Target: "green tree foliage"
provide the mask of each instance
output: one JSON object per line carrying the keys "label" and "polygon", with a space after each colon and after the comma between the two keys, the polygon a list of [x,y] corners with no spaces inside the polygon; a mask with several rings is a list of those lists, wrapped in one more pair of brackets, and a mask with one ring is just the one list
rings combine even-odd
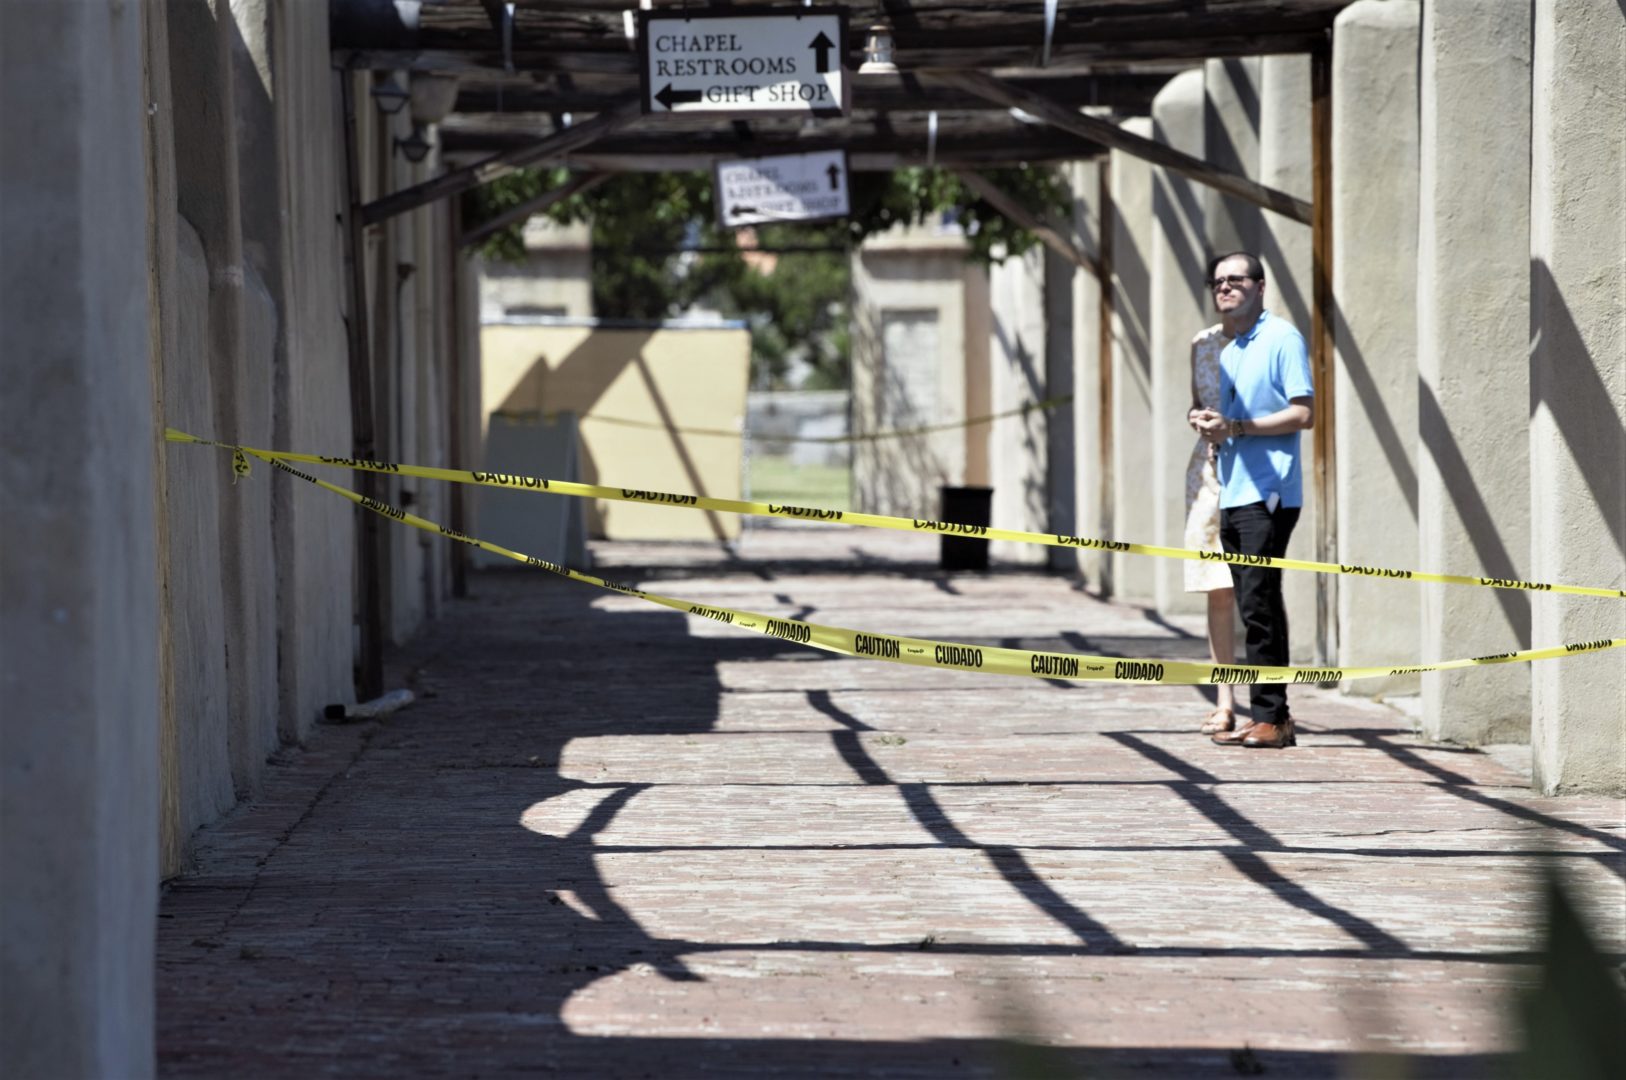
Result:
{"label": "green tree foliage", "polygon": [[[764,225],[750,242],[716,224],[709,173],[625,173],[592,190],[557,203],[545,213],[557,223],[589,222],[593,239],[592,290],[595,310],[601,317],[655,319],[674,316],[702,302],[749,321],[753,329],[753,385],[780,386],[796,360],[812,365],[808,386],[846,386],[849,351],[850,249],[868,236],[951,213],[966,232],[969,257],[984,264],[1027,251],[1038,240],[964,187],[952,172],[908,168],[890,173],[853,173],[850,184],[851,217],[837,222]],[[464,222],[472,227],[563,183],[568,177],[563,169],[521,170],[465,195]],[[1048,168],[1026,167],[988,171],[985,175],[1038,216],[1065,219],[1071,198],[1059,176]],[[481,249],[488,258],[515,261],[525,257],[519,225],[494,234]],[[769,261],[747,254],[750,249],[790,249]]]}
{"label": "green tree foliage", "polygon": [[[803,388],[826,389],[848,386],[850,257],[835,227],[811,233],[808,226],[772,225],[755,231],[756,246],[769,252],[788,247],[782,254],[767,256],[773,260],[769,273],[757,268],[769,264],[759,256],[717,255],[707,257],[709,262],[730,268],[707,299],[726,314],[746,319],[753,329],[753,385],[762,388],[786,388],[792,365],[799,360],[812,366]],[[798,246],[831,248],[826,251],[797,250]]]}

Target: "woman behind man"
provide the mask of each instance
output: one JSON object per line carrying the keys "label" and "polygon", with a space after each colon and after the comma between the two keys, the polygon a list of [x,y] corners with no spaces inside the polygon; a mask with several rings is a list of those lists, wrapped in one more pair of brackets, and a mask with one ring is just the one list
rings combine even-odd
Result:
{"label": "woman behind man", "polygon": [[[1219,512],[1220,489],[1215,469],[1215,447],[1199,437],[1189,460],[1186,475],[1185,499],[1187,513],[1183,545],[1189,549],[1221,552]],[[1207,593],[1208,637],[1211,655],[1216,665],[1230,665],[1234,658],[1234,591],[1229,565],[1219,561],[1188,561],[1184,563],[1184,591]],[[1201,410],[1220,408],[1220,353],[1231,339],[1221,322],[1202,330],[1193,338],[1191,348],[1192,405],[1188,412],[1187,424],[1196,430],[1194,419]],[[1235,729],[1235,690],[1229,685],[1218,685],[1216,706],[1208,715],[1199,730],[1211,734]],[[1212,278],[1217,259],[1209,264],[1204,282]]]}

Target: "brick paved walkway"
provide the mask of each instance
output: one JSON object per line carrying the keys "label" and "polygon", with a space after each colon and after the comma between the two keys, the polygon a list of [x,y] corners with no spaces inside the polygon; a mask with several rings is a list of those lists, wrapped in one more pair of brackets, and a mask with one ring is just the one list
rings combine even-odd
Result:
{"label": "brick paved walkway", "polygon": [[[1616,964],[1626,950],[1626,834],[1619,800],[1539,797],[1489,756],[1416,742],[1388,708],[1313,690],[1296,697],[1302,745],[1290,752],[1223,750],[1192,733],[1207,707],[1198,690],[983,677],[839,659],[519,569],[474,577],[472,593],[398,662],[422,701],[382,723],[323,729],[308,747],[279,755],[263,796],[199,838],[196,871],[166,887],[158,930],[160,1068],[169,1076],[938,1076],[1013,1075],[1000,1037],[1024,1034],[1051,1045],[1076,1075],[1232,1076],[1255,1060],[1276,1075],[1339,1075],[1352,1052],[1426,1054],[1414,1075],[1481,1075],[1513,1040],[1508,993],[1529,978],[1540,908],[1530,888],[1542,854],[1553,851]],[[941,576],[930,538],[829,529],[767,528],[749,533],[733,563],[708,546],[599,545],[600,565],[683,598],[890,632],[1037,648],[1197,657],[1196,622],[1174,626],[1035,573]]]}

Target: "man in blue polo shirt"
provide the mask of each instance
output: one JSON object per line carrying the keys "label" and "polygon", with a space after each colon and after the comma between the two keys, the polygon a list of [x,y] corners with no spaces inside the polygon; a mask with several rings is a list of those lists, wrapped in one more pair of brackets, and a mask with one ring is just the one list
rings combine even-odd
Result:
{"label": "man in blue polo shirt", "polygon": [[[1226,552],[1283,557],[1302,506],[1302,473],[1299,432],[1313,426],[1313,387],[1304,338],[1290,323],[1264,310],[1265,278],[1261,262],[1249,252],[1222,256],[1215,266],[1210,287],[1230,341],[1221,352],[1220,409],[1194,409],[1188,419],[1201,436],[1218,447],[1217,474],[1220,485],[1220,541]],[[1230,566],[1245,634],[1246,656],[1249,666],[1283,666],[1289,662],[1287,619],[1282,594],[1280,569],[1234,564]],[[1284,684],[1255,684],[1250,693],[1251,723],[1213,736],[1215,744],[1277,749],[1296,744]]]}

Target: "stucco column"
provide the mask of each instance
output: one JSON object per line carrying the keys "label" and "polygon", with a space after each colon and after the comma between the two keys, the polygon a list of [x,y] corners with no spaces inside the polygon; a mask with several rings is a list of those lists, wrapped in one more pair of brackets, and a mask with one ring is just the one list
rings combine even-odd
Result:
{"label": "stucco column", "polygon": [[154,937],[158,878],[158,610],[153,468],[157,444],[149,350],[141,6],[86,2],[56,6],[0,5],[0,97],[8,103],[0,123],[0,229],[0,318],[8,332],[0,358],[0,490],[11,535],[0,551],[0,689],[0,843],[5,855],[5,902],[0,908],[0,1031],[8,1076],[149,1077],[154,1069]]}
{"label": "stucco column", "polygon": [[[1207,160],[1228,171],[1257,179],[1259,165],[1262,61],[1258,56],[1206,60],[1203,69],[1205,104],[1204,140]],[[1210,245],[1216,254],[1239,250],[1256,251],[1260,242],[1264,212],[1252,203],[1226,196],[1206,186],[1202,190],[1204,216]]]}
{"label": "stucco column", "polygon": [[[1417,383],[1415,293],[1417,198],[1417,54],[1420,12],[1417,0],[1360,0],[1342,12],[1335,23],[1332,136],[1334,336],[1337,359],[1336,409],[1337,548],[1340,563],[1407,570],[1418,566],[1416,452]],[[1337,592],[1339,664],[1404,664],[1419,657],[1420,596],[1414,583],[1353,577],[1341,578]],[[1416,675],[1350,683],[1351,693],[1414,692]]]}
{"label": "stucco column", "polygon": [[[1075,534],[1088,537],[1102,537],[1106,532],[1102,502],[1105,459],[1102,443],[1102,373],[1103,349],[1101,281],[1095,274],[1079,270],[1070,280],[1073,315],[1073,401],[1071,406],[1074,429]],[[1104,253],[1101,232],[1102,196],[1101,174],[1110,167],[1105,159],[1069,163],[1067,173],[1073,196],[1073,238],[1083,252],[1100,263]],[[1091,586],[1101,587],[1103,557],[1097,549],[1076,550],[1076,566]]]}
{"label": "stucco column", "polygon": [[[342,230],[335,226],[344,210],[343,156],[336,152],[310,153],[306,147],[335,147],[342,125],[334,107],[340,77],[332,71],[324,5],[282,4],[268,12],[273,98],[282,183],[283,257],[280,262],[281,347],[286,369],[278,374],[275,421],[276,444],[289,447],[352,446],[346,328],[341,308],[333,299],[348,295]],[[353,695],[353,580],[355,510],[346,502],[276,471],[272,480],[278,591],[280,731],[285,739],[303,739],[326,703],[349,701]],[[450,460],[476,463],[478,454],[467,448]],[[470,418],[462,430],[479,436],[478,418]],[[477,304],[457,308],[477,320]],[[357,105],[373,108],[365,96]],[[465,369],[479,365],[465,358]]]}
{"label": "stucco column", "polygon": [[[1047,339],[1044,288],[1044,248],[1036,246],[1020,256],[1010,257],[990,268],[990,403],[993,414],[1004,413],[1048,396],[1046,373]],[[1044,532],[1049,530],[1048,484],[1045,476],[1048,420],[1044,412],[1036,410],[999,420],[988,426],[990,479],[993,490],[992,521],[1002,527]],[[1004,562],[1042,565],[1047,561],[1044,547],[996,541],[990,545],[990,556]]]}
{"label": "stucco column", "polygon": [[[264,161],[242,160],[259,141],[242,135],[236,98],[264,93],[229,5],[189,0],[168,6],[168,25],[171,88],[176,100],[174,137],[179,215],[200,240],[207,278],[207,304],[182,314],[184,336],[202,329],[201,352],[192,353],[183,369],[166,362],[169,379],[202,383],[204,367],[211,396],[211,437],[254,445],[271,438],[271,369],[274,363],[275,307],[245,250],[244,193],[261,191],[251,174],[264,172]],[[270,523],[271,485],[260,469],[250,482],[219,487],[218,549],[224,612],[219,648],[226,656],[227,702],[207,723],[226,729],[232,786],[238,794],[253,791],[261,779],[264,757],[278,745],[276,587]],[[195,270],[192,253],[182,248],[183,277]],[[247,101],[248,116],[262,114]],[[263,257],[258,245],[252,246],[255,261]]]}
{"label": "stucco column", "polygon": [[[1120,151],[1112,151],[1110,184],[1113,203],[1112,268],[1112,417],[1113,425],[1112,538],[1140,543],[1155,542],[1156,528],[1151,483],[1156,466],[1152,446],[1151,315],[1152,165]],[[1150,602],[1155,598],[1156,562],[1148,557],[1114,553],[1111,557],[1111,584],[1114,595],[1132,602]],[[1150,118],[1134,118],[1123,123],[1124,129],[1147,138],[1153,133]]]}
{"label": "stucco column", "polygon": [[[1204,188],[1164,168],[1152,171],[1152,229],[1150,259],[1151,472],[1139,491],[1153,501],[1153,542],[1165,545],[1184,547],[1185,475],[1196,437],[1185,421],[1191,400],[1190,341],[1197,332],[1218,320],[1203,282],[1207,259],[1202,208]],[[1159,92],[1152,105],[1153,138],[1200,159],[1204,154],[1204,85],[1202,72],[1194,69],[1175,77]],[[1156,608],[1164,614],[1206,612],[1206,595],[1184,592],[1184,561],[1161,559],[1151,561]]]}
{"label": "stucco column", "polygon": [[[222,500],[231,490],[229,470],[214,456],[165,447],[159,456],[158,493],[160,545],[164,703],[161,758],[164,780],[161,875],[168,877],[183,870],[185,847],[194,830],[228,810],[235,800],[230,748],[223,560],[221,536]],[[162,424],[195,433],[216,431],[214,374],[211,365],[209,264],[199,232],[179,211],[180,166],[197,167],[197,158],[177,150],[177,129],[192,122],[174,103],[170,74],[176,63],[169,44],[171,16],[183,22],[188,14],[177,6],[149,4],[144,7],[148,102],[157,107],[147,116],[149,167],[149,231],[152,247],[151,352]],[[198,43],[189,38],[178,50],[193,51]]]}
{"label": "stucco column", "polygon": [[[288,203],[282,182],[273,79],[273,48],[291,48],[293,41],[275,42],[274,11],[261,0],[232,0],[229,15],[221,4],[216,15],[225,38],[226,73],[235,164],[229,172],[238,185],[235,209],[241,238],[235,285],[240,291],[240,353],[230,386],[234,396],[232,424],[236,438],[255,446],[262,439],[275,441],[274,402],[287,400],[288,364],[283,326],[283,207]],[[244,654],[229,653],[229,667],[240,672],[241,695],[233,705],[249,728],[242,749],[257,784],[264,759],[284,738],[296,739],[302,718],[307,729],[317,712],[301,718],[282,714],[278,654],[281,643],[297,640],[300,632],[298,620],[279,620],[278,554],[274,544],[273,502],[286,512],[291,500],[295,479],[270,470],[248,490],[239,485],[228,501],[236,504],[241,557],[239,592]],[[314,124],[303,136],[312,139],[318,129]]]}
{"label": "stucco column", "polygon": [[[1432,0],[1423,9],[1420,79],[1420,172],[1417,288],[1419,565],[1422,569],[1523,579],[1529,578],[1529,465],[1522,451],[1529,419],[1528,300],[1528,183],[1483,183],[1485,176],[1521,177],[1529,170],[1531,17],[1528,5],[1488,5],[1471,0]],[[1469,744],[1528,741],[1530,667],[1507,665],[1422,676],[1422,730],[1427,737]],[[1530,646],[1530,597],[1520,593],[1423,584],[1420,656],[1426,659],[1487,655]]]}
{"label": "stucco column", "polygon": [[[1311,156],[1311,77],[1309,56],[1288,55],[1263,57],[1260,66],[1259,178],[1262,183],[1308,200],[1312,197]],[[1312,234],[1309,225],[1263,210],[1257,250],[1268,274],[1267,305],[1276,316],[1289,319],[1308,341],[1312,331]],[[1315,661],[1317,576],[1300,572],[1286,572],[1283,578],[1283,592],[1290,625],[1290,658],[1297,664]],[[1316,516],[1320,507],[1310,472],[1313,440],[1310,433],[1301,434],[1301,451],[1306,468],[1303,508],[1287,553],[1290,558],[1315,559]]]}
{"label": "stucco column", "polygon": [[[1537,0],[1534,17],[1530,259],[1532,346],[1530,356],[1531,571],[1537,580],[1626,588],[1626,288],[1626,186],[1626,36],[1616,0]],[[1615,653],[1577,656],[1533,665],[1531,740],[1535,783],[1544,792],[1575,791],[1626,792],[1626,662]],[[1623,636],[1621,601],[1539,594],[1532,595],[1532,639],[1541,646]]]}

